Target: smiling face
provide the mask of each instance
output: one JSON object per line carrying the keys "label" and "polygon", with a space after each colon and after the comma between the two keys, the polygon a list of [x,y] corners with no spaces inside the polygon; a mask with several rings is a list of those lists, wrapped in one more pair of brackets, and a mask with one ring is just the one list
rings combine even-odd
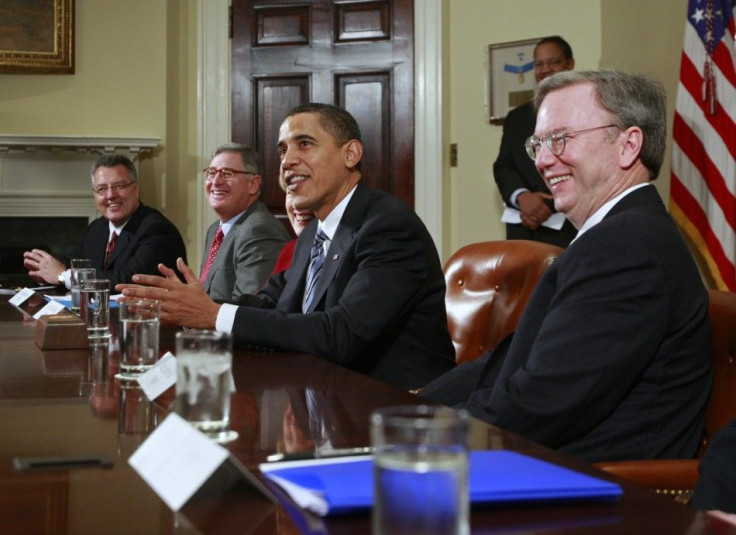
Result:
{"label": "smiling face", "polygon": [[[127,169],[122,164],[111,167],[100,166],[96,169],[93,176],[93,190],[103,186],[108,186],[105,192],[101,194],[94,193],[96,206],[100,214],[118,227],[128,220],[135,211],[139,203],[139,184],[132,181]],[[130,185],[117,191],[113,186],[130,183]]]}
{"label": "smiling face", "polygon": [[[562,211],[578,230],[588,218],[599,208],[622,191],[623,173],[619,157],[622,150],[620,131],[614,128],[605,128],[576,136],[567,138],[562,154],[554,156],[544,142],[535,161],[536,166],[554,197],[555,209]],[[615,119],[596,102],[594,85],[590,83],[581,83],[550,92],[543,100],[538,113],[534,136],[541,138],[550,132],[572,132],[614,123]]]}
{"label": "smiling face", "polygon": [[319,219],[323,220],[352,189],[360,178],[360,172],[355,169],[362,155],[362,144],[356,140],[351,140],[339,147],[336,143],[334,137],[321,126],[318,113],[300,113],[287,117],[279,129],[278,153],[281,161],[280,172],[282,181],[297,210],[314,212]]}
{"label": "smiling face", "polygon": [[287,215],[297,237],[301,234],[302,231],[315,216],[313,211],[307,210],[298,210],[294,205],[292,196],[287,193],[285,200],[285,207]]}
{"label": "smiling face", "polygon": [[534,51],[535,75],[537,83],[557,72],[573,69],[575,63],[573,58],[567,59],[561,47],[554,43],[547,42],[537,45]]}
{"label": "smiling face", "polygon": [[[246,209],[258,198],[261,179],[259,175],[248,172],[248,174],[236,173],[228,180],[224,180],[221,173],[217,173],[213,180],[205,180],[205,189],[209,204],[217,214],[221,222],[225,222]],[[240,154],[235,152],[222,152],[213,157],[209,167],[213,167],[218,169],[227,168],[237,171],[246,171]]]}

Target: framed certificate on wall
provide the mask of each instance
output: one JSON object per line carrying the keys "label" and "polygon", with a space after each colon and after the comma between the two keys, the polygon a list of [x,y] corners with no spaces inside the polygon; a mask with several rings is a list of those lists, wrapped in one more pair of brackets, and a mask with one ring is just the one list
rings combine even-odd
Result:
{"label": "framed certificate on wall", "polygon": [[534,72],[534,64],[533,53],[535,45],[541,38],[524,40],[488,45],[488,100],[489,122],[493,124],[502,124],[509,110],[532,99],[536,84]]}

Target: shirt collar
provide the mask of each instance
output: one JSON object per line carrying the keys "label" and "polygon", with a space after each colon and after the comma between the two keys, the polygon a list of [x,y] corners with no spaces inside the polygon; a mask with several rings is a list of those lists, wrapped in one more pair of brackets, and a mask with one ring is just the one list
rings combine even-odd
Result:
{"label": "shirt collar", "polygon": [[230,230],[238,219],[247,211],[247,207],[246,209],[235,215],[234,217],[223,223],[221,223],[220,227],[223,231],[223,235],[227,235]]}
{"label": "shirt collar", "polygon": [[319,221],[318,228],[322,230],[327,236],[330,241],[333,237],[349,202],[357,187],[357,183],[340,203],[328,214],[324,221]]}
{"label": "shirt collar", "polygon": [[636,190],[649,185],[653,186],[649,181],[644,183],[635,185],[629,188],[603,205],[587,219],[583,225],[578,231],[576,237],[572,240],[573,242],[578,239],[581,235],[600,222],[617,203],[626,196]]}

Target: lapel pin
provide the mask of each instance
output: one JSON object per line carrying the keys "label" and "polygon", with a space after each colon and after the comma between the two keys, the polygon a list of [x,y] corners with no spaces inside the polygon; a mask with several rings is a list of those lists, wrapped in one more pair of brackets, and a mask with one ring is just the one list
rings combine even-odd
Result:
{"label": "lapel pin", "polygon": [[338,259],[339,255],[340,254],[336,254],[334,255],[333,255],[332,259],[333,261]]}

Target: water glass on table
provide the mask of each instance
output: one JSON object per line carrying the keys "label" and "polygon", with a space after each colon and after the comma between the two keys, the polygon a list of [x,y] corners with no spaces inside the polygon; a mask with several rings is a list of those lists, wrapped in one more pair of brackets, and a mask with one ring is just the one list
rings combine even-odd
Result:
{"label": "water glass on table", "polygon": [[90,267],[90,261],[86,259],[71,259],[71,273],[70,277],[71,285],[70,289],[71,295],[71,311],[79,315],[80,309],[81,283],[85,280],[90,279],[94,279],[96,275],[96,270]]}
{"label": "water glass on table", "polygon": [[106,338],[110,336],[109,323],[109,307],[110,285],[109,280],[105,279],[89,279],[82,282],[81,288],[80,311],[80,317],[86,322],[88,338],[94,339],[101,338]]}
{"label": "water glass on table", "polygon": [[118,377],[125,380],[133,380],[153,366],[159,360],[160,301],[152,299],[136,299],[128,301],[120,302],[119,310],[120,373]]}
{"label": "water glass on table", "polygon": [[228,333],[210,331],[176,332],[177,374],[175,412],[209,437],[221,443],[228,442],[238,437],[237,433],[229,429],[229,422],[232,374],[232,336]]}
{"label": "water glass on table", "polygon": [[425,535],[468,535],[469,529],[467,414],[444,407],[418,405],[390,407],[376,410],[371,415],[371,438],[374,449],[374,501],[372,524],[374,535],[397,535],[409,533],[421,533]]}

